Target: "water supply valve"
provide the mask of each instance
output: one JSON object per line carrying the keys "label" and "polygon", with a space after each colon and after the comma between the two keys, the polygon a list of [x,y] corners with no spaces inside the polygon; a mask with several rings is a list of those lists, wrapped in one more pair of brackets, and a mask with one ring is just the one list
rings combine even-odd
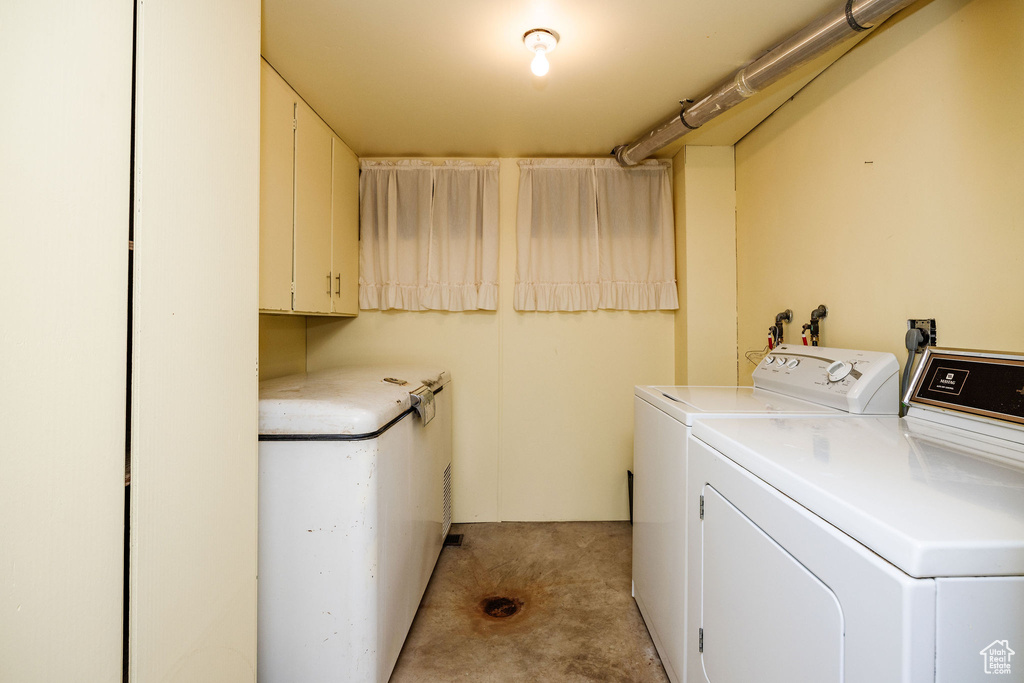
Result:
{"label": "water supply valve", "polygon": [[811,346],[818,346],[820,334],[820,321],[827,316],[828,311],[826,305],[822,304],[811,312],[810,321],[802,326],[802,335],[804,346],[808,345],[808,340],[807,333],[810,332],[810,338]]}
{"label": "water supply valve", "polygon": [[784,328],[783,323],[792,322],[792,313],[791,309],[787,309],[776,315],[775,323],[769,327],[769,351],[784,343]]}

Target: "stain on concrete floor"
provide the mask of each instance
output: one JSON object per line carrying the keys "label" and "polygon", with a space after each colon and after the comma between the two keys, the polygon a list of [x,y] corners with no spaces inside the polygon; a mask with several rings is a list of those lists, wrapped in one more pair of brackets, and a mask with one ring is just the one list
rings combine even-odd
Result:
{"label": "stain on concrete floor", "polygon": [[[451,532],[464,534],[462,546],[444,548],[391,679],[391,683],[470,681],[477,683],[559,682],[660,683],[668,680],[631,594],[631,528],[627,522],[569,522],[561,523],[490,523],[453,525]],[[518,604],[513,614],[503,617],[487,615],[483,604],[493,598],[507,598]]]}

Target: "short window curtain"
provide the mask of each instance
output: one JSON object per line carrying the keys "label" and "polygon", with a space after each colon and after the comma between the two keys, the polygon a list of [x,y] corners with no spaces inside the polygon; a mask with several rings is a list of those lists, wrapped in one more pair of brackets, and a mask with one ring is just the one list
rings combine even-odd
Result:
{"label": "short window curtain", "polygon": [[520,161],[517,231],[517,268],[513,307],[520,311],[575,311],[605,309],[638,311],[678,309],[678,301],[675,278],[675,259],[670,162],[649,161],[627,170],[611,159],[544,159]]}
{"label": "short window curtain", "polygon": [[494,311],[497,305],[498,239],[498,161],[482,165],[466,161],[447,161],[439,167],[428,161],[405,160],[397,162],[379,161],[362,161],[360,179],[359,305],[361,309],[441,310],[458,311],[481,309]]}

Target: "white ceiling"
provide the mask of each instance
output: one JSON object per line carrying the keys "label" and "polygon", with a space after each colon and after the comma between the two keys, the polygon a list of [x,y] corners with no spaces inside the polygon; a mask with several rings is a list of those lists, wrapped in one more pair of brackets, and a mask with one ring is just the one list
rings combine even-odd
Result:
{"label": "white ceiling", "polygon": [[[629,142],[678,110],[678,99],[698,97],[822,13],[840,4],[838,0],[393,0],[263,0],[262,54],[360,156],[468,156],[473,157],[604,156],[616,145]],[[659,153],[672,154],[683,144],[732,144],[850,46],[845,46]],[[544,78],[534,77],[529,68],[532,55],[521,42],[524,31],[539,27],[554,29],[561,37],[557,48],[549,57],[551,72]]]}

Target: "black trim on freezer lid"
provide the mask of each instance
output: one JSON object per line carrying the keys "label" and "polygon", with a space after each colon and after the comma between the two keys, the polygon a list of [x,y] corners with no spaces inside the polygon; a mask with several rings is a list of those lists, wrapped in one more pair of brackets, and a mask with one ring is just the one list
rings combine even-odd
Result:
{"label": "black trim on freezer lid", "polygon": [[[409,415],[417,412],[415,408],[410,407],[377,430],[368,433],[356,434],[259,434],[258,440],[272,442],[308,441],[315,442],[338,442],[372,440],[380,436],[393,426]],[[444,390],[444,384],[432,393],[439,394]]]}

